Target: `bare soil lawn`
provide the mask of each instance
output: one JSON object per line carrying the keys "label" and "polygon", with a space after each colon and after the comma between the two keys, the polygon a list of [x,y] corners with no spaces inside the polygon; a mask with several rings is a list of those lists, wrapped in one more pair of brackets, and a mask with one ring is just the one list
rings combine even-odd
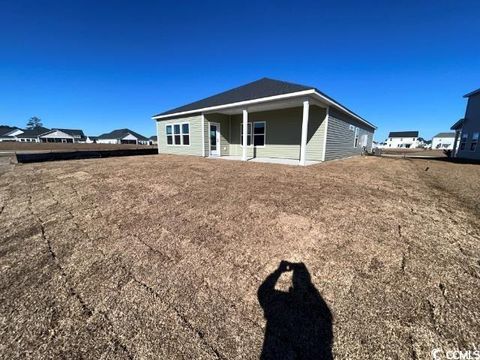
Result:
{"label": "bare soil lawn", "polygon": [[[18,165],[0,165],[0,353],[3,358],[96,358],[111,359],[136,358],[255,359],[263,353],[263,358],[428,359],[433,348],[472,350],[480,339],[480,166],[456,164],[435,160],[362,157],[305,167],[300,167],[158,155]],[[288,266],[283,260],[299,264]]]}
{"label": "bare soil lawn", "polygon": [[55,152],[76,151],[101,150],[128,149],[145,148],[152,147],[148,145],[122,144],[100,144],[62,143],[43,143],[9,142],[0,142],[0,152],[42,152],[51,151]]}

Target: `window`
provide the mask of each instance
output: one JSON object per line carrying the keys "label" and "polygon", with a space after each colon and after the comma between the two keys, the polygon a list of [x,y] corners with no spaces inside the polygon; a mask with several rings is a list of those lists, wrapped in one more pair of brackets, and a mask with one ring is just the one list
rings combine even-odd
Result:
{"label": "window", "polygon": [[473,132],[470,148],[471,151],[476,151],[477,145],[479,138],[479,132],[475,132],[474,134]]}
{"label": "window", "polygon": [[265,129],[266,123],[264,122],[254,122],[253,129],[253,133],[254,139],[253,144],[254,142],[254,146],[265,146],[265,136],[266,134]]}
{"label": "window", "polygon": [[167,145],[190,145],[190,140],[189,123],[184,123],[180,124],[170,124],[166,125],[166,131]]}
{"label": "window", "polygon": [[354,137],[354,146],[355,148],[358,147],[359,137],[359,129],[360,128],[356,127]]}
{"label": "window", "polygon": [[172,125],[168,125],[167,124],[166,129],[167,145],[171,145],[173,144],[172,129]]}
{"label": "window", "polygon": [[468,133],[463,133],[463,131],[461,137],[460,150],[465,150],[466,144],[468,137]]}
{"label": "window", "polygon": [[[252,129],[252,123],[248,123],[247,126],[247,146],[249,146],[251,145]],[[240,128],[240,145],[243,146],[243,123],[242,121]]]}
{"label": "window", "polygon": [[189,125],[188,123],[184,123],[183,125],[182,123],[182,141],[183,145],[190,145],[189,136]]}

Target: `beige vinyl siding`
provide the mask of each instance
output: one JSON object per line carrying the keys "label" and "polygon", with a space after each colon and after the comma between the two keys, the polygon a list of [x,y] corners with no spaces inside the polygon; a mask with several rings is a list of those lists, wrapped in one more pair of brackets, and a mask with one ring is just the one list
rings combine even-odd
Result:
{"label": "beige vinyl siding", "polygon": [[[303,107],[290,108],[261,112],[249,113],[248,122],[265,121],[265,127],[266,135],[264,147],[257,147],[249,146],[247,152],[247,156],[294,159],[299,159],[300,153],[301,131],[303,112]],[[311,105],[310,110],[309,126],[307,148],[307,160],[321,160],[323,148],[323,121],[325,117],[325,110]],[[242,155],[242,147],[240,144],[240,130],[243,119],[241,114],[231,116],[231,137],[230,154],[239,156]]]}
{"label": "beige vinyl siding", "polygon": [[205,114],[205,127],[206,127],[205,131],[206,136],[205,140],[206,146],[206,156],[209,156],[210,150],[209,125],[211,121],[212,122],[220,124],[220,152],[221,156],[225,156],[230,155],[230,145],[229,141],[230,127],[230,116],[222,114],[215,113],[213,114]]}
{"label": "beige vinyl siding", "polygon": [[[361,143],[362,135],[367,135],[367,149],[371,150],[373,138],[373,129],[368,127],[352,118],[330,108],[327,130],[327,138],[325,160],[333,160],[361,154],[363,150]],[[352,125],[359,128],[359,145],[354,147],[355,130],[350,130],[350,125]]]}
{"label": "beige vinyl siding", "polygon": [[325,119],[326,113],[326,109],[315,106],[310,106],[309,117],[309,121],[307,141],[306,156],[306,161],[323,161],[323,156],[325,133],[326,123]]}
{"label": "beige vinyl siding", "polygon": [[[159,154],[166,154],[193,155],[202,156],[202,115],[196,115],[194,116],[158,121],[157,122],[157,128],[158,150]],[[185,123],[186,122],[190,123],[190,145],[186,146],[174,145],[167,145],[166,132],[165,127],[169,124]]]}

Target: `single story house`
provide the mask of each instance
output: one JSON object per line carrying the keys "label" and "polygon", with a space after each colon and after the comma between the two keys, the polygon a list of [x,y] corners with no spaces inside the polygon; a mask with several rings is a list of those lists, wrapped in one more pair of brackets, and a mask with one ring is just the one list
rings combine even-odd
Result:
{"label": "single story house", "polygon": [[454,145],[455,133],[453,132],[443,132],[436,135],[432,138],[432,149],[452,150]]}
{"label": "single story house", "polygon": [[454,157],[467,159],[480,160],[480,146],[478,146],[480,131],[480,89],[478,89],[463,96],[464,98],[468,98],[468,100],[465,117],[456,122],[450,129],[455,130],[455,136],[453,154]]}
{"label": "single story house", "polygon": [[150,144],[151,145],[157,145],[158,141],[157,140],[157,136],[152,136],[149,138]]}
{"label": "single story house", "polygon": [[40,142],[47,143],[74,143],[85,142],[86,138],[82,130],[74,129],[61,129],[55,128],[41,134],[39,137]]}
{"label": "single story house", "polygon": [[400,131],[398,132],[390,132],[388,137],[385,142],[386,142],[385,148],[416,148],[420,147],[423,143],[421,139],[419,139],[419,131]]}
{"label": "single story house", "polygon": [[21,134],[25,131],[19,128],[2,125],[0,125],[0,142],[4,142],[7,141],[12,142],[17,141],[17,140],[16,136]]}
{"label": "single story house", "polygon": [[112,131],[112,132],[100,135],[97,140],[97,143],[102,144],[138,144],[149,145],[149,139],[131,130],[124,128],[126,129],[120,129]]}
{"label": "single story house", "polygon": [[97,143],[98,137],[99,136],[87,136],[85,142],[89,144],[93,143]]}
{"label": "single story house", "polygon": [[193,155],[207,157],[225,157],[244,160],[255,158],[295,159],[301,165],[305,165],[309,162],[333,160],[361,154],[366,149],[371,150],[375,126],[341,104],[312,86],[301,85],[265,78],[258,80],[195,102],[172,109],[153,116],[157,126],[158,153]]}
{"label": "single story house", "polygon": [[32,129],[27,129],[23,131],[24,132],[16,136],[17,140],[17,141],[24,142],[40,142],[40,138],[39,140],[40,135],[41,135],[50,131],[50,129],[40,126],[39,126]]}

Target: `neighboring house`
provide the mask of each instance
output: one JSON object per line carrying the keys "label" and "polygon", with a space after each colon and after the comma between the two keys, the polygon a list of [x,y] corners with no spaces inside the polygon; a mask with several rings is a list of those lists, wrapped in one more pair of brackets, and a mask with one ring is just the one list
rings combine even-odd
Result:
{"label": "neighboring house", "polygon": [[418,137],[419,133],[418,131],[402,131],[400,132],[390,132],[388,137],[385,142],[386,142],[385,148],[415,148],[419,147],[423,145],[422,139]]}
{"label": "neighboring house", "polygon": [[17,141],[17,135],[21,135],[24,131],[22,129],[15,127],[0,125],[0,142],[4,142],[7,141],[12,142]]}
{"label": "neighboring house", "polygon": [[455,130],[455,136],[453,153],[453,157],[469,159],[480,160],[480,146],[478,145],[480,133],[480,89],[479,89],[467,94],[463,96],[468,99],[465,117],[456,122],[450,129]]}
{"label": "neighboring house", "polygon": [[149,145],[149,139],[131,130],[127,129],[119,129],[108,133],[100,135],[97,140],[97,143],[106,144],[138,144]]}
{"label": "neighboring house", "polygon": [[39,140],[40,135],[41,135],[50,131],[50,129],[39,126],[32,129],[27,129],[23,131],[24,132],[16,136],[17,141],[22,142],[40,142],[40,138]]}
{"label": "neighboring house", "polygon": [[151,136],[149,139],[149,144],[152,145],[156,145],[158,144],[157,137],[158,136]]}
{"label": "neighboring house", "polygon": [[432,138],[431,147],[433,149],[452,150],[454,145],[455,133],[453,132],[444,132],[436,135]]}
{"label": "neighboring house", "polygon": [[93,143],[97,143],[98,137],[99,136],[87,136],[85,142],[89,144]]}
{"label": "neighboring house", "polygon": [[41,134],[39,137],[40,142],[47,143],[72,143],[85,142],[85,136],[82,130],[74,129],[61,129],[55,128]]}
{"label": "neighboring house", "polygon": [[315,88],[271,79],[264,78],[253,82],[192,103],[152,116],[157,123],[158,152],[163,153],[218,157],[225,156],[247,160],[253,157],[266,158],[297,159],[302,166],[308,161],[323,161],[343,158],[361,154],[364,148],[371,150],[374,130],[377,128],[369,122]]}

